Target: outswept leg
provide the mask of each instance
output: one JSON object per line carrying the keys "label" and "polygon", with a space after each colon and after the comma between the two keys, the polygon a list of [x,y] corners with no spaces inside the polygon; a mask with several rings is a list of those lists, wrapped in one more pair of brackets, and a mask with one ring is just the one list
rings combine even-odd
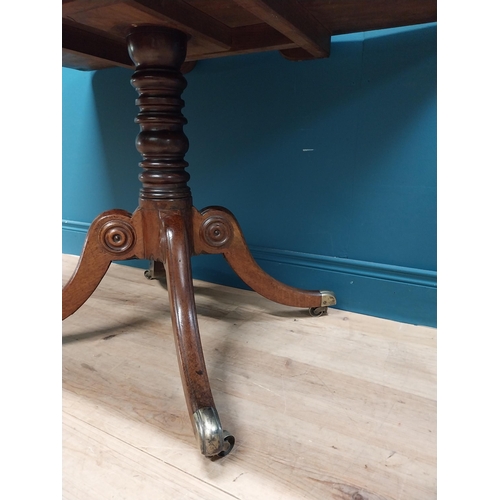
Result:
{"label": "outswept leg", "polygon": [[82,306],[95,290],[104,276],[113,260],[123,260],[133,258],[137,241],[136,231],[131,221],[131,214],[123,210],[112,210],[103,213],[94,220],[89,229],[83,249],[75,271],[64,287],[62,293],[62,316],[63,320],[75,312]]}
{"label": "outswept leg", "polygon": [[215,254],[222,253],[229,264],[236,273],[248,286],[261,295],[275,302],[288,306],[309,308],[312,315],[326,314],[328,306],[337,304],[333,292],[328,291],[304,290],[286,285],[268,275],[254,260],[245,241],[240,227],[234,215],[227,209],[220,207],[208,207],[200,212],[193,208],[193,235],[196,254],[204,253]]}
{"label": "outswept leg", "polygon": [[163,217],[165,236],[165,259],[164,263],[166,271],[173,328],[181,377],[185,396],[195,434],[197,438],[202,454],[208,457],[227,455],[233,447],[235,441],[233,436],[223,431],[213,398],[205,364],[199,331],[194,298],[189,250],[190,246],[188,232],[184,217],[179,213],[170,213]]}
{"label": "outswept leg", "polygon": [[181,111],[184,105],[181,95],[187,83],[179,70],[186,57],[188,35],[180,31],[162,26],[142,25],[132,27],[127,37],[129,54],[136,68],[131,80],[139,95],[136,103],[140,107],[136,122],[141,126],[135,144],[142,157],[140,179],[142,183],[138,208],[133,215],[119,209],[103,213],[91,225],[79,263],[72,277],[63,289],[63,319],[74,313],[91,295],[103,277],[112,261],[135,258],[151,260],[153,268],[146,276],[154,279],[162,276],[158,263],[163,263],[166,273],[176,349],[184,392],[194,431],[203,455],[209,457],[226,456],[234,446],[234,437],[223,430],[213,399],[204,359],[196,314],[190,259],[192,255],[203,253],[222,253],[235,272],[254,290],[270,300],[290,306],[310,308],[313,315],[325,314],[328,306],[336,303],[332,292],[307,291],[285,285],[274,279],[262,270],[251,256],[236,219],[228,210],[217,207],[208,208],[200,212],[193,208],[184,156],[190,145],[183,131],[186,120]]}
{"label": "outswept leg", "polygon": [[130,81],[138,93],[139,113],[135,121],[141,126],[136,141],[136,148],[142,156],[140,179],[142,183],[138,210],[142,222],[144,258],[157,262],[163,262],[166,270],[172,321],[181,376],[186,400],[195,434],[198,440],[202,454],[209,457],[224,455],[231,451],[235,439],[223,431],[214,403],[206,370],[198,327],[194,298],[190,260],[193,253],[191,192],[188,185],[189,175],[185,170],[188,165],[184,158],[190,144],[183,130],[186,120],[182,113],[184,102],[180,96],[188,83],[179,71],[186,56],[188,36],[180,31],[162,26],[141,25],[132,27],[127,37],[129,55],[137,68]]}

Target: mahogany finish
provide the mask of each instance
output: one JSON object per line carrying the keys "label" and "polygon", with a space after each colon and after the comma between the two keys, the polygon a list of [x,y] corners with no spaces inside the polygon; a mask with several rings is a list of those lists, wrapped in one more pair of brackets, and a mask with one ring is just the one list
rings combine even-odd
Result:
{"label": "mahogany finish", "polygon": [[330,48],[330,37],[334,35],[432,22],[437,21],[437,0],[205,0],[62,0],[62,19],[63,66],[88,70],[116,66],[134,68],[127,51],[126,36],[131,25],[154,24],[177,29],[191,36],[186,55],[186,61],[272,50],[280,51],[288,59],[295,60],[328,57]]}
{"label": "mahogany finish", "polygon": [[210,254],[222,254],[235,272],[248,286],[261,295],[275,302],[288,306],[308,308],[335,304],[335,302],[323,303],[324,295],[321,291],[312,291],[303,290],[286,285],[274,279],[261,269],[253,258],[244,239],[240,226],[235,218],[227,209],[220,207],[209,207],[200,212],[194,211],[193,219],[194,223],[195,254],[205,253]]}
{"label": "mahogany finish", "polygon": [[311,308],[314,314],[323,314],[329,305],[335,305],[335,296],[330,292],[300,290],[283,284],[266,274],[252,258],[237,221],[229,211],[220,207],[210,207],[199,212],[193,207],[184,157],[190,144],[183,130],[186,120],[182,113],[184,102],[181,97],[187,83],[183,75],[200,59],[268,50],[279,50],[287,59],[298,60],[329,57],[330,35],[436,21],[436,0],[289,0],[213,0],[63,0],[63,65],[80,69],[98,69],[115,66],[135,67],[131,82],[137,91],[139,112],[136,119],[140,129],[135,145],[142,156],[141,188],[138,208],[133,214],[120,210],[108,211],[97,217],[90,227],[78,266],[63,291],[63,319],[77,311],[95,290],[112,261],[138,258],[153,261],[152,278],[162,275],[161,264],[166,276],[176,349],[184,392],[194,431],[203,454],[207,456],[223,456],[232,450],[234,438],[222,429],[211,391],[205,364],[195,308],[190,258],[201,253],[222,254],[241,279],[263,296],[285,305]]}
{"label": "mahogany finish", "polygon": [[[111,210],[98,216],[90,227],[78,266],[63,291],[63,319],[74,313],[88,298],[98,285],[112,261],[136,258],[162,263],[165,269],[173,328],[182,383],[194,430],[198,438],[202,452],[208,456],[228,454],[234,443],[234,438],[222,430],[212,394],[205,364],[196,313],[190,258],[201,253],[222,253],[236,273],[250,286],[267,298],[291,306],[317,308],[334,304],[333,295],[325,297],[325,292],[300,290],[280,283],[265,273],[252,258],[237,222],[229,211],[218,207],[208,208],[199,213],[193,206],[184,156],[190,146],[182,128],[187,122],[182,113],[184,102],[181,95],[187,83],[180,71],[186,55],[188,36],[181,31],[158,26],[142,25],[132,28],[127,37],[130,55],[136,67],[131,82],[138,92],[136,103],[140,109],[136,119],[140,129],[135,143],[142,156],[140,179],[142,183],[138,208],[133,214],[120,210]],[[213,426],[220,428],[211,435]]]}
{"label": "mahogany finish", "polygon": [[103,213],[94,220],[89,229],[79,262],[72,276],[65,286],[62,292],[62,316],[63,320],[80,308],[95,290],[104,276],[112,261],[126,260],[133,258],[141,258],[140,246],[141,229],[129,213],[123,210],[112,210]]}

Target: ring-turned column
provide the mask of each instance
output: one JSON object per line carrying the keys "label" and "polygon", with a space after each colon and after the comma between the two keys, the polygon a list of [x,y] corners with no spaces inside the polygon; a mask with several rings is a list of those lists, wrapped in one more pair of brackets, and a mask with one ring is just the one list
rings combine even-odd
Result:
{"label": "ring-turned column", "polygon": [[166,270],[173,327],[182,382],[194,430],[202,452],[205,456],[226,455],[232,448],[235,439],[222,429],[211,391],[203,354],[196,313],[190,260],[193,253],[193,215],[191,193],[187,183],[190,175],[184,169],[189,165],[183,158],[189,146],[183,127],[187,122],[181,111],[184,105],[181,95],[187,84],[180,70],[185,58],[188,38],[183,32],[159,26],[141,25],[131,29],[127,39],[130,55],[137,68],[130,81],[139,94],[136,104],[140,107],[136,121],[141,128],[135,143],[144,160],[139,164],[143,170],[139,177],[142,183],[138,211],[141,215],[144,240],[144,255],[146,259],[163,262]]}

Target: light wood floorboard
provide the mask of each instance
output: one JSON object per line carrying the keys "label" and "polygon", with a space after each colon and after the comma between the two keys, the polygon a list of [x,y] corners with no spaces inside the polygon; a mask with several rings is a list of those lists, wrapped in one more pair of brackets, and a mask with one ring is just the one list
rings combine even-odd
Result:
{"label": "light wood floorboard", "polygon": [[[237,437],[233,453],[215,462],[201,456],[194,438],[181,387],[170,321],[167,291],[156,281],[146,280],[142,270],[113,264],[94,294],[80,310],[63,322],[63,498],[67,500],[120,499],[245,499],[424,500],[436,498],[436,330],[331,309],[326,317],[312,318],[305,311],[275,304],[254,293],[195,280],[196,303],[205,357],[214,397],[224,427]],[[74,256],[63,255],[63,283],[68,280],[77,262]]]}

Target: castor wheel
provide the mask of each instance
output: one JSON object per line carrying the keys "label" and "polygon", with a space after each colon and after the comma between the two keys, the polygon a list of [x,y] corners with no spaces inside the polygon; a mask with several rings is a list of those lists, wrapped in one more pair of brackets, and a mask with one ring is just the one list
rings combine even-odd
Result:
{"label": "castor wheel", "polygon": [[235,443],[235,439],[233,435],[228,432],[224,430],[223,433],[223,450],[216,456],[221,458],[229,454],[233,448]]}
{"label": "castor wheel", "polygon": [[144,271],[144,276],[149,280],[157,280],[164,289],[168,289],[167,285],[166,276],[164,265],[160,262],[154,261],[150,261],[150,265],[148,269]]}
{"label": "castor wheel", "polygon": [[328,313],[328,307],[324,306],[320,306],[318,307],[310,307],[308,311],[310,316],[317,317],[325,315]]}
{"label": "castor wheel", "polygon": [[197,410],[193,415],[194,427],[201,453],[205,456],[215,460],[229,454],[233,448],[235,443],[234,436],[222,428],[217,411],[214,407],[205,407]]}
{"label": "castor wheel", "polygon": [[321,306],[310,307],[308,311],[310,316],[317,317],[325,315],[328,313],[328,306],[336,305],[336,299],[334,293],[330,291],[321,291]]}

